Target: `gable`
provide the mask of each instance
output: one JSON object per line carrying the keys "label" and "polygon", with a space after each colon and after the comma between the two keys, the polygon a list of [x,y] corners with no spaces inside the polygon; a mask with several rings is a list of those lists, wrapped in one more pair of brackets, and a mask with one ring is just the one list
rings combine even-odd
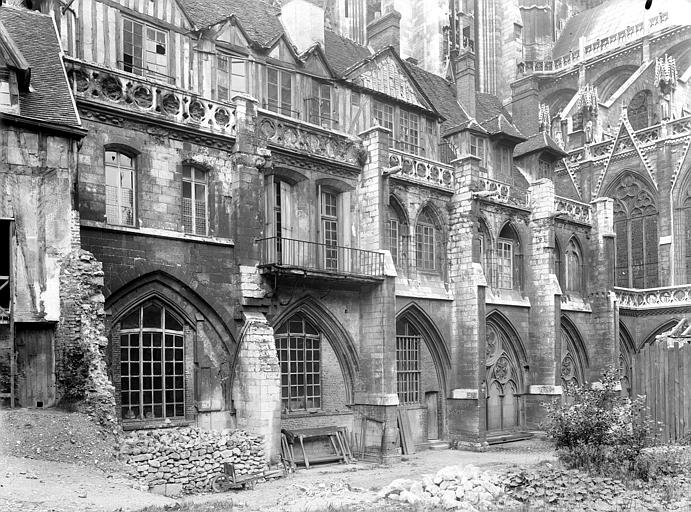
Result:
{"label": "gable", "polygon": [[304,63],[306,71],[312,74],[326,78],[330,78],[332,74],[329,70],[324,60],[321,55],[319,51],[314,51],[302,57],[305,57]]}
{"label": "gable", "polygon": [[229,21],[221,28],[216,37],[216,42],[223,42],[242,47],[247,48],[249,43],[239,26],[236,25]]}
{"label": "gable", "polygon": [[386,95],[407,103],[430,109],[429,104],[412,80],[407,72],[402,68],[397,60],[390,54],[384,54],[366,63],[357,70],[351,78],[354,83],[363,87]]}
{"label": "gable", "polygon": [[292,50],[288,45],[282,35],[277,41],[270,51],[268,55],[271,58],[284,62],[292,64],[296,64],[296,59],[295,54]]}

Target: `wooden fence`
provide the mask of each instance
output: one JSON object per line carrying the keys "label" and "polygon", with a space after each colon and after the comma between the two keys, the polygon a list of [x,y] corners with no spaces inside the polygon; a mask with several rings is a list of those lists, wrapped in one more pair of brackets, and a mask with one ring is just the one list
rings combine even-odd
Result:
{"label": "wooden fence", "polygon": [[634,357],[632,372],[633,377],[632,388],[633,395],[645,395],[652,418],[663,426],[662,436],[665,441],[674,441],[691,435],[691,345],[687,343],[688,337],[682,337],[677,340],[665,336],[642,348]]}

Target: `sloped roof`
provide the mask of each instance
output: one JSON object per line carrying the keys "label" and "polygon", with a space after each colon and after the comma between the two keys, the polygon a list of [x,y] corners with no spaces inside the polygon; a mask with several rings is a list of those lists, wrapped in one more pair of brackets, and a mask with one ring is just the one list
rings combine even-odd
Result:
{"label": "sloped roof", "polygon": [[455,85],[442,77],[427,71],[405,60],[404,64],[414,78],[426,94],[433,106],[445,119],[442,124],[442,132],[467,122],[468,118],[463,110],[457,102]]}
{"label": "sloped roof", "polygon": [[31,91],[20,95],[20,115],[48,122],[76,126],[80,124],[63,65],[61,49],[52,18],[38,12],[24,9],[2,6],[0,10],[0,20],[31,68]]}
{"label": "sloped roof", "polygon": [[480,125],[492,135],[502,133],[514,138],[525,140],[526,138],[513,124],[512,117],[509,113],[503,106],[499,98],[490,94],[477,92],[476,95],[476,119]]}
{"label": "sloped roof", "polygon": [[556,156],[559,157],[563,157],[567,156],[567,153],[561,149],[553,138],[545,132],[540,132],[529,137],[526,141],[519,144],[515,147],[513,154],[515,158],[534,152],[544,150],[548,150]]}
{"label": "sloped roof", "polygon": [[370,51],[367,47],[361,45],[330,30],[326,29],[324,33],[324,52],[327,60],[332,69],[341,77],[347,69],[361,62],[372,55]]}
{"label": "sloped roof", "polygon": [[578,50],[580,37],[586,37],[586,44],[617,33],[642,22],[646,22],[645,30],[650,27],[646,20],[662,12],[667,12],[669,20],[673,23],[689,23],[689,14],[691,7],[691,0],[655,0],[650,10],[641,9],[643,2],[632,4],[631,0],[607,0],[599,5],[581,12],[568,19],[553,49],[553,58],[558,58],[568,54],[570,50]]}
{"label": "sloped roof", "polygon": [[179,0],[181,4],[193,23],[198,28],[204,28],[216,24],[233,15],[235,16],[250,39],[261,46],[266,47],[285,32],[279,18],[280,10],[266,2],[259,0]]}

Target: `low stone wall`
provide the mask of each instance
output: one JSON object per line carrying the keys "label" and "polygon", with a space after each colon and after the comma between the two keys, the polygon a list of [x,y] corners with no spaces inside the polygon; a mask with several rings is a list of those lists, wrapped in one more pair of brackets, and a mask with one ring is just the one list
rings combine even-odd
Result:
{"label": "low stone wall", "polygon": [[236,474],[240,475],[259,472],[266,468],[266,461],[263,436],[255,436],[239,430],[228,433],[213,431],[205,431],[195,428],[180,427],[145,431],[141,430],[128,433],[120,447],[122,460],[130,466],[130,474],[142,484],[153,490],[158,490],[162,486],[167,487],[166,494],[192,493],[208,491],[211,477],[223,472],[223,462],[232,462],[235,466]]}

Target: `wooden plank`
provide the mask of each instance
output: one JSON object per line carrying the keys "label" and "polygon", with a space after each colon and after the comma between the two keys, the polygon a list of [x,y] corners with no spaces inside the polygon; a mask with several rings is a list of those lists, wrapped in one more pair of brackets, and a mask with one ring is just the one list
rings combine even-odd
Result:
{"label": "wooden plank", "polygon": [[300,444],[302,450],[303,458],[305,465],[306,469],[309,469],[309,462],[304,446],[304,440],[302,435],[298,436]]}

